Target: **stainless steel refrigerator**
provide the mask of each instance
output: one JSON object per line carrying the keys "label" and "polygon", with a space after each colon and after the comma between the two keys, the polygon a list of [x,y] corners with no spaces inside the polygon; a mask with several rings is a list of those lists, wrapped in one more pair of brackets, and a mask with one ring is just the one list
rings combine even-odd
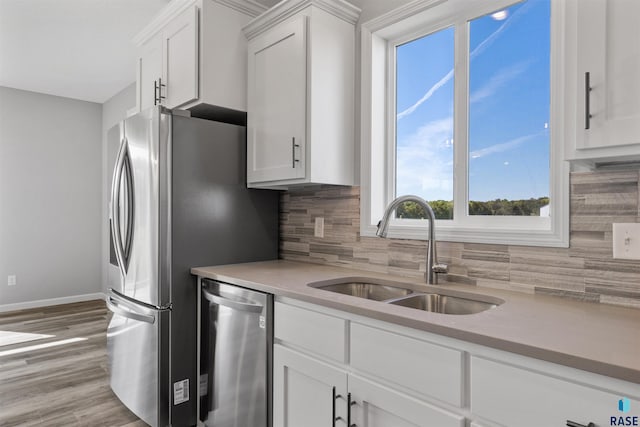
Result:
{"label": "stainless steel refrigerator", "polygon": [[278,193],[270,190],[248,190],[245,185],[246,137],[244,126],[190,117],[182,111],[171,111],[158,106],[126,119],[108,133],[109,142],[118,146],[113,173],[110,202],[111,249],[107,306],[114,313],[107,330],[107,343],[111,389],[133,413],[152,426],[190,426],[196,424],[198,375],[197,370],[197,284],[189,269],[198,266],[277,259],[278,241]]}

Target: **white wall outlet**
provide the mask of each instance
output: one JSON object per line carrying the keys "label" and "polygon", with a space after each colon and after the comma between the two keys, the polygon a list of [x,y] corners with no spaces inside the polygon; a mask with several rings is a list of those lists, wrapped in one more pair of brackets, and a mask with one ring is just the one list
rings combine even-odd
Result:
{"label": "white wall outlet", "polygon": [[613,258],[640,260],[640,223],[613,223]]}
{"label": "white wall outlet", "polygon": [[314,236],[317,237],[323,238],[324,236],[324,218],[322,217],[316,217],[315,219],[315,223]]}
{"label": "white wall outlet", "polygon": [[8,276],[7,285],[10,286],[14,286],[17,284],[17,280],[16,275],[10,275]]}

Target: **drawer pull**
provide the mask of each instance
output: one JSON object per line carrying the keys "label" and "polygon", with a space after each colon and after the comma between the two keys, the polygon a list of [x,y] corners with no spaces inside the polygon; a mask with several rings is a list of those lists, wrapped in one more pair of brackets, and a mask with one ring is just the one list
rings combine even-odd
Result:
{"label": "drawer pull", "polygon": [[347,426],[350,427],[357,427],[356,423],[352,424],[351,421],[351,407],[357,403],[351,399],[351,393],[348,393],[347,398],[348,411],[347,416]]}
{"label": "drawer pull", "polygon": [[586,425],[581,424],[573,421],[567,420],[566,426],[569,427],[596,427],[596,425],[592,422],[590,422]]}

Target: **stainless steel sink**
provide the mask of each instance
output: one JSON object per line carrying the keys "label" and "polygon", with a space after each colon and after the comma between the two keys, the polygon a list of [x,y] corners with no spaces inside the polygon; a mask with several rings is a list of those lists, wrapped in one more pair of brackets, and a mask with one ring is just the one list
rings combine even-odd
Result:
{"label": "stainless steel sink", "polygon": [[409,295],[414,292],[411,289],[395,286],[390,282],[383,281],[371,278],[359,278],[355,277],[345,279],[323,282],[309,284],[309,286],[328,291],[378,301],[390,300]]}
{"label": "stainless steel sink", "polygon": [[379,301],[389,300],[408,295],[412,293],[411,289],[406,289],[390,286],[358,282],[351,282],[317,287],[320,289],[327,290],[333,292],[364,298]]}
{"label": "stainless steel sink", "polygon": [[358,277],[347,277],[336,279],[311,283],[308,286],[327,291],[386,303],[399,306],[442,314],[459,315],[465,315],[483,312],[504,303],[501,299],[494,297],[429,286],[390,281],[376,278]]}
{"label": "stainless steel sink", "polygon": [[460,297],[435,293],[429,293],[427,294],[418,294],[395,300],[388,302],[391,304],[426,311],[444,314],[461,315],[465,315],[479,313],[495,307],[502,302],[492,299],[494,298],[483,297],[491,300],[486,301],[475,299],[464,298]]}

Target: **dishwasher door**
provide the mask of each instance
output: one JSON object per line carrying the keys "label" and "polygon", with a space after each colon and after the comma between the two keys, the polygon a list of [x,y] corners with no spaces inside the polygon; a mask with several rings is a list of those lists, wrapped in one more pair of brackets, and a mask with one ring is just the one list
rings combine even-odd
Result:
{"label": "dishwasher door", "polygon": [[200,380],[200,420],[208,427],[270,427],[272,423],[271,406],[271,392],[273,333],[273,296],[271,295],[203,278],[202,282]]}

